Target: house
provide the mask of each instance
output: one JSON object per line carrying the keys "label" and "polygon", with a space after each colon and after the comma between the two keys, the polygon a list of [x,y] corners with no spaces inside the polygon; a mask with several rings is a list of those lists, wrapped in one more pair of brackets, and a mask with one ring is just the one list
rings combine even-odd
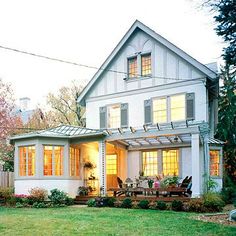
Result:
{"label": "house", "polygon": [[76,127],[65,125],[50,129],[16,136],[11,138],[11,142],[15,144],[15,193],[27,193],[31,187],[42,187],[49,190],[54,188],[58,188],[67,192],[72,196],[76,195],[78,186],[90,186],[96,194],[100,189],[105,194],[110,187],[117,187],[117,176],[124,180],[128,177],[134,179],[142,175],[151,177],[161,175],[177,175],[182,179],[187,176],[192,176],[192,197],[198,197],[205,189],[207,177],[211,176],[218,184],[219,190],[222,185],[222,142],[213,138],[217,121],[217,99],[219,84],[216,71],[213,70],[214,66],[207,66],[202,64],[149,28],[139,21],[135,21],[131,27],[118,44],[79,96],[78,103],[86,107],[86,128]]}

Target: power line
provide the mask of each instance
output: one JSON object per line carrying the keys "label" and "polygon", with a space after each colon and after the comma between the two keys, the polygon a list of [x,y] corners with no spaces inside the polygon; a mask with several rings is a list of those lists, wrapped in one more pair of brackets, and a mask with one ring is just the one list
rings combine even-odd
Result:
{"label": "power line", "polygon": [[[49,60],[55,61],[72,65],[76,66],[83,67],[91,69],[94,69],[99,71],[103,71],[116,73],[124,75],[128,77],[129,73],[121,71],[109,69],[106,69],[101,67],[97,67],[79,63],[74,62],[62,59],[51,57],[39,54],[26,51],[8,47],[0,45],[0,48],[7,50],[8,50],[19,53],[24,54],[31,56],[37,57]],[[138,73],[137,78],[143,77],[148,78],[164,79],[169,80],[182,81],[186,81],[197,80],[197,79],[201,80],[205,80],[205,77],[201,77],[193,79],[183,79],[170,77],[152,76],[143,76],[139,74]]]}
{"label": "power line", "polygon": [[14,127],[0,126],[0,129],[8,129],[12,130],[16,129],[21,130],[42,130],[44,129],[36,128],[38,129],[34,128],[20,127]]}

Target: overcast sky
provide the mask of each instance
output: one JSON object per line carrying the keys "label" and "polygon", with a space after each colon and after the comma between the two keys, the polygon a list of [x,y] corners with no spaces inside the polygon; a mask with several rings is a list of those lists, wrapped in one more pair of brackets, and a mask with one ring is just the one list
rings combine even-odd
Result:
{"label": "overcast sky", "polygon": [[[83,64],[99,67],[133,23],[136,18],[201,62],[206,63],[219,61],[223,45],[221,40],[215,33],[212,15],[196,7],[197,3],[201,1],[181,0],[121,0],[117,1],[105,0],[88,0],[84,1],[76,0],[10,0],[6,1],[0,0],[0,45],[45,55]],[[44,105],[46,95],[50,92],[54,92],[64,85],[68,85],[72,80],[76,80],[80,83],[84,83],[90,79],[95,72],[94,70],[51,61],[0,49],[0,78],[12,83],[17,99],[26,96],[31,98],[33,106],[39,103]]]}

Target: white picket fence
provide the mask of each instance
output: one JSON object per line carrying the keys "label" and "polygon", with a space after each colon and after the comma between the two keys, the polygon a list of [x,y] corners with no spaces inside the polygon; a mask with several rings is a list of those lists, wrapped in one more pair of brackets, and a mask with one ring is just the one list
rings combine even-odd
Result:
{"label": "white picket fence", "polygon": [[13,187],[14,185],[14,172],[8,172],[0,171],[0,187]]}

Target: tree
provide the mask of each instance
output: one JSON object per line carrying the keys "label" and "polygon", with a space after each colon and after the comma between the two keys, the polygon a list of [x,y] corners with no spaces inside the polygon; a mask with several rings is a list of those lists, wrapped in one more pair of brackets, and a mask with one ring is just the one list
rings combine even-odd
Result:
{"label": "tree", "polygon": [[47,97],[47,102],[53,115],[55,124],[67,124],[72,125],[85,126],[85,122],[83,118],[84,110],[85,112],[84,108],[77,104],[77,100],[79,95],[82,90],[82,86],[77,86],[75,82],[72,82],[72,85],[69,87],[64,86],[60,88],[57,94],[49,93]]}
{"label": "tree", "polygon": [[13,149],[14,151],[13,146],[9,145],[8,142],[8,136],[16,134],[20,132],[19,126],[20,127],[22,127],[22,123],[20,117],[16,116],[14,112],[15,107],[14,102],[13,96],[13,92],[10,84],[4,83],[0,78],[0,160],[3,165],[4,169],[12,171],[13,169]]}

